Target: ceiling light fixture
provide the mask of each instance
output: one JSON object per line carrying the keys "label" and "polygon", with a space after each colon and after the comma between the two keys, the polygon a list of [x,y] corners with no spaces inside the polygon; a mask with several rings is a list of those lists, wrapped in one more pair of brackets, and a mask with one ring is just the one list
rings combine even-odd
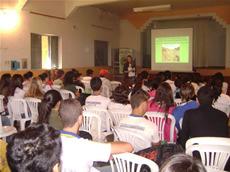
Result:
{"label": "ceiling light fixture", "polygon": [[135,12],[139,12],[154,11],[161,11],[170,10],[171,8],[171,4],[167,4],[165,5],[159,5],[153,6],[139,7],[133,8],[133,11]]}

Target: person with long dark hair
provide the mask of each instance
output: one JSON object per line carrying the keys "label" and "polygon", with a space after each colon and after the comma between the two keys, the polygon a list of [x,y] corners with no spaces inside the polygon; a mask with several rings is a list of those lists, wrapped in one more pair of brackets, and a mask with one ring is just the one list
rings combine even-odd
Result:
{"label": "person with long dark hair", "polygon": [[[156,94],[154,99],[149,102],[148,107],[148,111],[161,112],[165,113],[166,122],[165,127],[165,131],[164,135],[165,141],[170,141],[170,130],[171,120],[167,118],[168,115],[172,115],[172,113],[175,107],[172,90],[169,84],[165,82],[164,82],[160,84],[156,91]],[[176,134],[174,131],[174,140],[176,140]]]}
{"label": "person with long dark hair", "polygon": [[123,70],[124,74],[124,78],[125,80],[127,79],[131,81],[129,82],[134,82],[135,76],[136,67],[135,62],[130,54],[129,56],[128,54],[126,62],[124,64]]}
{"label": "person with long dark hair", "polygon": [[62,98],[59,92],[55,90],[50,90],[46,92],[41,102],[38,106],[38,112],[39,114],[38,119],[38,123],[45,123],[49,124],[55,128],[58,129],[62,129],[63,127],[59,116],[58,115],[58,109],[60,102],[62,99]]}
{"label": "person with long dark hair", "polygon": [[10,95],[15,97],[16,98],[24,98],[25,94],[25,91],[23,89],[23,84],[22,86],[23,80],[23,79],[22,75],[18,74],[14,74],[11,80],[10,89]]}

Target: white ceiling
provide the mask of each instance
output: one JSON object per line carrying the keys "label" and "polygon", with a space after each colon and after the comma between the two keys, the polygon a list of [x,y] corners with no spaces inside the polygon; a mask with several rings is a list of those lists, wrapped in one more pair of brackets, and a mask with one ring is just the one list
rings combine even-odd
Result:
{"label": "white ceiling", "polygon": [[84,6],[91,6],[99,8],[103,10],[108,11],[114,13],[118,15],[123,15],[121,14],[132,12],[132,8],[137,7],[151,6],[156,5],[171,4],[173,9],[197,8],[206,6],[225,5],[230,5],[230,0],[0,0],[0,8],[15,8],[19,10],[23,9],[28,11],[45,15],[53,16],[57,17],[66,18],[73,12],[78,8]]}

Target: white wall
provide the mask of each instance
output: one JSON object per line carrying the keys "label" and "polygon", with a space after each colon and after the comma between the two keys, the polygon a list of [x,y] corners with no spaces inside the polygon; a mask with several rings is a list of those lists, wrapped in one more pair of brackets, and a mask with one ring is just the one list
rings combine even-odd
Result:
{"label": "white wall", "polygon": [[226,31],[226,59],[225,64],[227,68],[230,68],[230,23],[228,26],[227,24]]}
{"label": "white wall", "polygon": [[[98,9],[90,7],[85,8],[79,8],[66,20],[47,17],[39,15],[29,13],[28,11],[21,11],[21,21],[18,27],[14,30],[10,32],[6,33],[1,33],[0,38],[0,49],[1,69],[4,69],[4,62],[10,59],[15,59],[27,58],[30,66],[30,55],[31,51],[30,44],[30,33],[49,34],[60,36],[62,43],[62,67],[67,68],[84,66],[85,67],[90,66],[94,66],[94,40],[101,40],[109,42],[109,48],[119,48],[119,18],[116,16],[109,13],[106,13]],[[111,60],[111,53],[109,53],[109,63]]]}
{"label": "white wall", "polygon": [[130,48],[134,49],[134,58],[136,58],[136,64],[137,66],[141,66],[142,65],[142,61],[141,56],[142,58],[140,47],[140,35],[141,35],[139,30],[134,27],[129,21],[125,20],[120,20],[120,39],[119,44],[120,48]]}

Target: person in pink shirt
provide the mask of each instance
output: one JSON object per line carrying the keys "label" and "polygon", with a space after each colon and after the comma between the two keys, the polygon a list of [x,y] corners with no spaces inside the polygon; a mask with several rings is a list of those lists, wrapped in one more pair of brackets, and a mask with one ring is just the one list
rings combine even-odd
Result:
{"label": "person in pink shirt", "polygon": [[[167,118],[167,115],[172,115],[172,113],[175,107],[172,90],[169,84],[165,82],[162,82],[157,89],[156,92],[155,96],[153,100],[149,101],[148,106],[148,111],[159,112],[164,112],[166,116],[166,121],[167,119],[165,126],[165,131],[164,135],[165,141],[169,142],[170,140],[170,126],[171,122],[170,119]],[[176,133],[174,130],[174,141],[176,141]]]}

